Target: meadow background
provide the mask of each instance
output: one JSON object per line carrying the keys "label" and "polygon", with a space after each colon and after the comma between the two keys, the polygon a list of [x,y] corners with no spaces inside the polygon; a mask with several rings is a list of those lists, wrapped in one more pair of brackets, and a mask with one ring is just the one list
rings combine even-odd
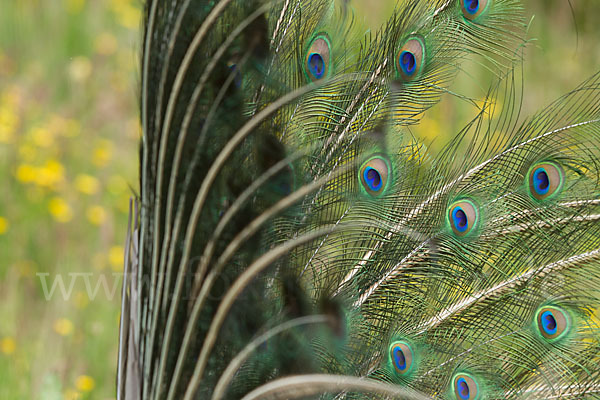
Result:
{"label": "meadow background", "polygon": [[[140,129],[138,117],[138,93],[141,3],[137,0],[0,0],[0,399],[114,399],[123,246],[130,198],[138,190],[137,170]],[[534,111],[600,69],[600,2],[592,0],[572,0],[573,12],[566,0],[528,0],[527,15],[532,16],[529,37],[537,39],[526,48],[524,113]],[[450,101],[433,108],[415,131],[427,144],[441,145],[440,132],[451,133],[464,122]],[[376,29],[395,2],[386,0],[353,1],[358,22]],[[482,73],[480,67],[472,66],[469,73],[455,85],[465,87]]]}

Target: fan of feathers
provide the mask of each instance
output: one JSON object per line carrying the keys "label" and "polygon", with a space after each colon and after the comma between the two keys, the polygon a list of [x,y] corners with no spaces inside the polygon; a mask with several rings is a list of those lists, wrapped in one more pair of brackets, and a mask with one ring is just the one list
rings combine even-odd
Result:
{"label": "fan of feathers", "polygon": [[[557,100],[547,99],[533,115],[523,114],[523,53],[532,40],[527,36],[530,18],[518,0],[431,0],[399,2],[378,31],[360,30],[356,15],[348,1],[318,0],[147,0],[140,70],[140,108],[143,136],[140,148],[140,196],[132,202],[123,291],[117,393],[119,399],[459,399],[600,399],[600,73],[592,76]],[[440,123],[427,135],[451,137],[449,143],[435,153],[413,135],[436,104],[452,100],[461,103],[469,116],[460,130]],[[493,77],[492,83],[467,75],[480,96],[452,87],[470,62],[480,65]]]}

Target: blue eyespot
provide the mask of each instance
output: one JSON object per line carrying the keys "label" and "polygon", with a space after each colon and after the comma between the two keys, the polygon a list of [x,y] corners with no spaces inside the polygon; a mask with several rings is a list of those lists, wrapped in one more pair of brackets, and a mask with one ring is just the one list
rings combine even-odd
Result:
{"label": "blue eyespot", "polygon": [[417,77],[421,71],[425,55],[425,48],[424,41],[419,37],[413,37],[406,41],[398,53],[396,66],[398,74],[403,80],[408,81]]}
{"label": "blue eyespot", "polygon": [[479,395],[479,388],[477,383],[475,379],[470,375],[465,373],[455,375],[453,382],[453,391],[455,395],[455,398],[462,400],[473,400],[478,399]]}
{"label": "blue eyespot", "polygon": [[466,214],[464,210],[459,206],[457,206],[453,209],[452,213],[452,217],[454,224],[456,230],[460,232],[464,232],[468,229],[469,225],[468,219]]}
{"label": "blue eyespot", "polygon": [[448,218],[451,229],[458,236],[464,236],[471,232],[478,222],[478,210],[474,203],[468,200],[462,200],[452,204],[449,209]]}
{"label": "blue eyespot", "polygon": [[535,192],[539,195],[543,195],[547,194],[550,186],[549,178],[547,173],[544,169],[540,167],[535,170],[533,174],[533,178],[534,188]]}
{"label": "blue eyespot", "polygon": [[457,384],[457,391],[461,399],[469,399],[470,395],[470,391],[467,383],[465,379],[465,378],[462,377],[457,380],[456,386]]}
{"label": "blue eyespot", "polygon": [[460,2],[463,15],[467,20],[474,21],[487,10],[489,4],[489,0],[461,0]]}
{"label": "blue eyespot", "polygon": [[388,184],[390,169],[388,160],[382,156],[378,155],[371,158],[365,162],[363,164],[360,169],[359,178],[362,187],[364,191],[373,196],[377,196],[382,193]]}
{"label": "blue eyespot", "polygon": [[401,341],[395,342],[390,346],[390,359],[392,363],[394,370],[400,375],[406,375],[411,371],[413,363],[414,357],[413,351],[408,343]]}
{"label": "blue eyespot", "polygon": [[370,191],[379,191],[381,188],[383,182],[380,173],[372,167],[368,167],[364,169],[363,178],[367,185]]}
{"label": "blue eyespot", "polygon": [[305,59],[305,66],[304,66],[306,74],[310,81],[317,81],[326,77],[329,73],[331,56],[330,52],[331,50],[330,41],[327,35],[323,33],[321,33],[314,38],[309,47]]}
{"label": "blue eyespot", "polygon": [[564,184],[564,173],[562,169],[557,163],[547,161],[547,162],[537,163],[530,169],[528,183],[530,193],[536,200],[545,200],[560,192]]}
{"label": "blue eyespot", "polygon": [[404,355],[404,353],[399,347],[395,347],[393,355],[394,359],[394,364],[397,369],[403,371],[406,369],[406,359]]}
{"label": "blue eyespot", "polygon": [[465,9],[468,13],[472,15],[476,14],[479,9],[479,0],[463,0],[463,4]]}
{"label": "blue eyespot", "polygon": [[551,335],[552,335],[556,334],[557,330],[557,323],[555,318],[550,311],[546,311],[541,315],[542,327],[542,328],[546,334]]}
{"label": "blue eyespot", "polygon": [[325,64],[323,59],[321,55],[317,53],[313,53],[309,55],[308,64],[308,69],[310,74],[316,79],[320,79],[324,76],[325,70]]}
{"label": "blue eyespot", "polygon": [[403,51],[400,56],[400,65],[403,71],[406,75],[411,75],[415,72],[416,66],[416,62],[415,57],[412,53],[407,51]]}
{"label": "blue eyespot", "polygon": [[566,312],[557,307],[551,306],[545,306],[538,310],[536,314],[536,322],[537,328],[544,339],[554,340],[559,338],[568,331],[570,324],[570,320]]}

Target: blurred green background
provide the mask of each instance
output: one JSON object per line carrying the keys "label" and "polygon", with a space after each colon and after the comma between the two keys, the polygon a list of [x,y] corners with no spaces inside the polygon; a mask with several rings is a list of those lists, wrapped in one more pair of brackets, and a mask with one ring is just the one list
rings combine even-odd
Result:
{"label": "blurred green background", "polygon": [[[137,149],[140,132],[137,109],[139,30],[142,6],[137,0],[0,0],[0,174],[3,178],[0,193],[0,399],[114,399],[114,391],[123,247],[130,196],[137,190]],[[566,0],[527,1],[527,14],[531,19],[529,38],[535,39],[526,49],[524,112],[531,113],[580,82],[600,68],[599,24],[600,1],[572,0],[573,13]],[[433,108],[415,131],[427,143],[443,144],[440,135],[454,133],[464,121],[449,101]],[[390,0],[353,1],[358,23],[376,29],[394,5]],[[458,92],[483,75],[479,66],[471,66],[468,74],[454,85]],[[487,83],[479,88],[484,95]]]}
{"label": "blurred green background", "polygon": [[[129,199],[137,185],[137,146],[140,130],[137,114],[138,56],[141,7],[137,1],[119,0],[39,0],[0,0],[0,173],[3,178],[0,199],[0,399],[110,399],[115,397],[114,390],[120,291],[120,283]],[[44,293],[42,277],[46,279],[48,296]]]}

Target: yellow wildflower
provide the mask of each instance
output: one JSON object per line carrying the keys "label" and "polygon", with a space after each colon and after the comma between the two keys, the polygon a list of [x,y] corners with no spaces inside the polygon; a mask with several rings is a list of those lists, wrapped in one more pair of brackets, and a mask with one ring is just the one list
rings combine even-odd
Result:
{"label": "yellow wildflower", "polygon": [[93,378],[89,376],[85,375],[82,375],[78,377],[76,381],[76,385],[77,389],[83,392],[88,392],[94,389],[95,385],[95,382]]}
{"label": "yellow wildflower", "polygon": [[5,218],[0,216],[0,235],[1,235],[7,232],[10,225],[7,219]]}
{"label": "yellow wildflower", "polygon": [[98,205],[94,205],[89,207],[86,212],[86,215],[89,221],[94,225],[101,225],[105,222],[107,215],[106,211],[103,207]]}
{"label": "yellow wildflower", "polygon": [[93,195],[93,194],[97,193],[100,187],[100,183],[96,177],[86,174],[80,174],[76,176],[74,183],[76,188],[76,189],[82,193],[89,195]]}
{"label": "yellow wildflower", "polygon": [[5,337],[0,340],[0,352],[5,353],[3,354],[9,355],[15,352],[16,348],[16,344],[15,340],[11,337]]}
{"label": "yellow wildflower", "polygon": [[121,246],[112,246],[109,251],[109,262],[113,270],[118,272],[122,270],[124,261],[124,248]]}
{"label": "yellow wildflower", "polygon": [[67,336],[73,333],[74,327],[73,323],[69,320],[65,318],[61,318],[61,319],[56,320],[53,325],[53,328],[55,332],[62,336]]}
{"label": "yellow wildflower", "polygon": [[57,222],[65,223],[69,221],[73,218],[73,212],[71,208],[67,202],[63,199],[59,197],[54,197],[56,198],[51,199],[49,203],[48,208],[51,214]]}
{"label": "yellow wildflower", "polygon": [[112,153],[113,147],[112,143],[106,140],[102,140],[93,151],[92,158],[92,163],[98,167],[102,167],[106,166],[112,157]]}
{"label": "yellow wildflower", "polygon": [[29,164],[22,164],[17,167],[16,174],[16,179],[24,183],[30,183],[36,180],[37,174],[37,169],[33,166]]}
{"label": "yellow wildflower", "polygon": [[121,0],[111,0],[111,7],[117,18],[120,24],[127,28],[135,30],[139,28],[141,15],[140,9],[135,7],[128,2]]}
{"label": "yellow wildflower", "polygon": [[45,166],[38,169],[35,181],[37,185],[46,187],[56,189],[58,185],[64,180],[64,168],[62,164],[57,160],[51,159],[46,162]]}

